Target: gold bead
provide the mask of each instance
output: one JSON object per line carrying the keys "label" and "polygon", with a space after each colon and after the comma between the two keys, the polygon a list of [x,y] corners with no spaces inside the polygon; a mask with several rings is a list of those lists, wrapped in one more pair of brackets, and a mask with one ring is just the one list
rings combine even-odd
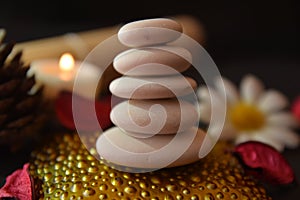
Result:
{"label": "gold bead", "polygon": [[174,200],[173,196],[172,196],[168,194],[168,196],[167,194],[164,198],[164,200]]}
{"label": "gold bead", "polygon": [[69,195],[68,192],[64,192],[60,195],[60,199],[63,200],[67,200]]}
{"label": "gold bead", "polygon": [[199,197],[197,195],[193,195],[193,197],[192,195],[190,199],[193,200],[199,200]]}
{"label": "gold bead", "polygon": [[190,194],[190,190],[186,188],[184,189],[183,189],[182,193],[186,195]]}
{"label": "gold bead", "polygon": [[80,169],[82,169],[87,167],[87,165],[84,161],[81,161],[77,162],[77,167]]}
{"label": "gold bead", "polygon": [[55,163],[54,165],[54,169],[57,170],[59,170],[62,166],[62,164],[60,163]]}
{"label": "gold bead", "polygon": [[141,195],[143,198],[147,198],[150,197],[150,193],[147,191],[141,191]]}
{"label": "gold bead", "polygon": [[99,197],[100,200],[104,200],[108,199],[107,195],[105,194],[100,194]]}
{"label": "gold bead", "polygon": [[112,187],[111,192],[113,192],[113,193],[118,191],[117,188],[113,188]]}
{"label": "gold bead", "polygon": [[76,160],[81,161],[84,159],[83,156],[84,155],[77,155],[76,158]]}
{"label": "gold bead", "polygon": [[179,185],[183,187],[187,187],[187,182],[183,180],[180,180],[179,183]]}
{"label": "gold bead", "polygon": [[202,191],[205,189],[203,186],[199,186],[199,190]]}
{"label": "gold bead", "polygon": [[176,185],[170,184],[171,185],[167,185],[166,187],[169,192],[176,192],[178,189]]}
{"label": "gold bead", "polygon": [[226,178],[229,182],[234,183],[236,182],[236,180],[234,176],[230,175],[228,176],[226,176]]}
{"label": "gold bead", "polygon": [[83,175],[82,177],[82,181],[85,182],[89,182],[91,180],[91,176],[87,175]]}
{"label": "gold bead", "polygon": [[65,183],[62,187],[62,190],[67,191],[69,190],[70,186],[67,182],[66,185]]}
{"label": "gold bead", "polygon": [[61,162],[67,159],[66,158],[64,155],[61,155],[57,157],[56,160],[57,162]]}
{"label": "gold bead", "polygon": [[101,184],[99,187],[99,190],[102,191],[106,191],[108,188],[109,187],[105,184]]}
{"label": "gold bead", "polygon": [[98,172],[98,168],[96,167],[94,167],[92,166],[88,168],[88,172],[90,173],[94,173]]}
{"label": "gold bead", "polygon": [[48,187],[46,191],[47,194],[51,194],[55,191],[56,187],[54,186],[50,186],[52,187]]}
{"label": "gold bead", "polygon": [[70,161],[73,161],[75,159],[73,155],[68,155],[67,159]]}
{"label": "gold bead", "polygon": [[204,200],[214,200],[214,198],[212,194],[211,193],[207,193],[206,195],[205,193]]}
{"label": "gold bead", "polygon": [[63,176],[61,175],[57,175],[59,176],[54,177],[54,183],[59,183],[63,180]]}
{"label": "gold bead", "polygon": [[206,186],[208,189],[213,190],[217,188],[217,185],[213,183],[208,183]]}
{"label": "gold bead", "polygon": [[230,196],[231,199],[238,199],[238,196],[234,193],[233,192]]}
{"label": "gold bead", "polygon": [[84,190],[83,195],[83,196],[87,197],[91,197],[92,196],[96,194],[94,193],[96,193],[94,189],[90,188],[88,188]]}
{"label": "gold bead", "polygon": [[190,179],[191,179],[191,181],[198,183],[201,181],[200,176],[196,175],[192,175]]}
{"label": "gold bead", "polygon": [[50,173],[46,173],[48,174],[45,174],[43,178],[45,182],[51,181],[49,180],[52,178],[52,174]]}
{"label": "gold bead", "polygon": [[146,182],[140,182],[139,185],[141,189],[147,189],[148,185]]}
{"label": "gold bead", "polygon": [[216,195],[217,198],[219,199],[223,199],[224,197],[224,195],[220,192],[219,191]]}
{"label": "gold bead", "polygon": [[153,184],[159,185],[161,182],[159,178],[155,176],[150,179]]}
{"label": "gold bead", "polygon": [[135,193],[137,191],[135,187],[131,186],[127,186],[126,188],[125,186],[124,192],[128,194],[132,194],[131,195]]}
{"label": "gold bead", "polygon": [[63,195],[63,191],[59,189],[57,189],[54,193],[54,197],[60,197],[61,195],[62,193]]}
{"label": "gold bead", "polygon": [[113,186],[118,187],[122,185],[123,184],[123,180],[119,177],[114,177],[116,178],[112,178],[111,183]]}
{"label": "gold bead", "polygon": [[223,186],[222,189],[223,192],[229,192],[229,190],[227,186]]}
{"label": "gold bead", "polygon": [[71,187],[71,191],[75,193],[79,192],[82,188],[82,183],[78,182],[74,183]]}

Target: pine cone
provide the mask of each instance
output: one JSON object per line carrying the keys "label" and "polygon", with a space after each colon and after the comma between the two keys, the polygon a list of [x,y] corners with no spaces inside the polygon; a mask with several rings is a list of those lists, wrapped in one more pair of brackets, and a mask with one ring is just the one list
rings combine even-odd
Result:
{"label": "pine cone", "polygon": [[8,61],[8,57],[13,49],[15,43],[11,42],[3,45],[2,42],[4,31],[0,29],[0,146],[8,147],[12,150],[17,150],[29,143],[33,140],[45,122],[46,117],[44,113],[41,109],[43,108],[42,89],[39,90],[33,94],[30,94],[31,89],[35,84],[35,77],[30,77],[28,78],[26,74],[29,69],[21,60],[22,52],[19,52],[14,55],[10,61]]}

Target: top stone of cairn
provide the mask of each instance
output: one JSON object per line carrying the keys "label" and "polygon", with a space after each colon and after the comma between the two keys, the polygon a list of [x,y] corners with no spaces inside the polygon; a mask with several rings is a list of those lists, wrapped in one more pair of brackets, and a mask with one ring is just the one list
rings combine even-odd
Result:
{"label": "top stone of cairn", "polygon": [[154,19],[150,19],[137,21],[130,23],[126,24],[122,26],[118,33],[118,37],[121,43],[129,47],[137,47],[150,46],[154,45],[167,43],[175,40],[180,37],[183,30],[182,25],[177,22],[171,19],[163,18],[156,18]]}

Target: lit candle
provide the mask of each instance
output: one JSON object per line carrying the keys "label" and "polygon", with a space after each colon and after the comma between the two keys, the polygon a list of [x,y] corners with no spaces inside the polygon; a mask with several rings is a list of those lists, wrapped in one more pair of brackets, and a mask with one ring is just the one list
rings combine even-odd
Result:
{"label": "lit candle", "polygon": [[[37,60],[33,61],[27,75],[30,76],[35,75],[36,83],[35,90],[42,86],[44,87],[44,95],[48,98],[55,98],[60,91],[65,91],[74,92],[78,94],[87,98],[94,99],[98,92],[97,87],[101,71],[100,68],[90,63],[85,62],[75,61],[71,54],[66,53],[61,56],[60,60],[54,59],[49,59]],[[76,91],[72,90],[76,79]]]}

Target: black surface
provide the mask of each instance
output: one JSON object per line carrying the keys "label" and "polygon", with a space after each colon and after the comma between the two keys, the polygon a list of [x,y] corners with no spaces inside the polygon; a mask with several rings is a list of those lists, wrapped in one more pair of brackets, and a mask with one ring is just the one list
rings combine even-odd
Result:
{"label": "black surface", "polygon": [[[128,1],[102,1],[96,0],[74,1],[69,0],[65,1],[54,0],[50,1],[29,0],[25,1],[10,0],[12,1],[2,1],[0,5],[0,27],[6,28],[8,32],[7,40],[24,41],[52,36],[113,25],[139,19],[180,14],[192,14],[202,21],[207,32],[207,42],[205,47],[216,63],[223,75],[238,84],[242,77],[248,73],[253,73],[263,80],[267,88],[275,88],[287,95],[291,102],[300,92],[300,66],[299,37],[300,33],[299,26],[300,22],[299,1],[294,0],[278,1],[242,1],[238,0],[224,1],[209,0],[203,1],[138,1],[133,4]],[[5,152],[1,152],[0,175],[0,182],[4,182],[4,177],[27,161],[29,151],[25,151],[20,154],[10,155]],[[286,199],[298,199],[300,195],[299,186],[288,188],[269,187],[268,191],[275,200]],[[295,171],[298,180],[300,176],[300,163],[299,159],[300,149],[295,150],[288,150],[283,153]]]}

